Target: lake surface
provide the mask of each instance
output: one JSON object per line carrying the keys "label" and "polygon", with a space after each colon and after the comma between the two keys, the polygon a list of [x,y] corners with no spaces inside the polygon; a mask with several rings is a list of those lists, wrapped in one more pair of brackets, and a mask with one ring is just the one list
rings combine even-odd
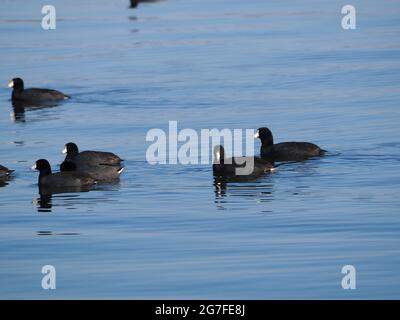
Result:
{"label": "lake surface", "polygon": [[[281,3],[267,1],[171,0],[139,5],[138,9],[129,9],[125,0],[101,1],[90,0],[50,1],[57,8],[57,30],[41,29],[41,1],[3,0],[0,17],[0,164],[15,170],[13,178],[0,186],[0,298],[31,298],[48,299],[71,298],[240,298],[244,299],[291,298],[400,298],[400,87],[400,1],[351,1],[357,10],[357,30],[344,30],[341,26],[341,1],[292,1]],[[274,173],[251,182],[229,182],[223,190],[214,188],[211,165],[151,165],[146,162],[146,133],[153,128],[167,129],[169,120],[178,121],[178,129],[253,129],[268,125],[277,141],[312,141],[330,152],[323,158],[280,166]],[[83,149],[113,151],[125,159],[125,170],[118,184],[96,186],[91,192],[56,194],[46,199],[40,198],[37,185],[38,173],[29,169],[38,158],[47,158],[55,170],[64,158],[60,152],[68,141],[75,141]],[[72,96],[70,101],[51,108],[28,108],[23,112],[13,109],[7,84],[15,76],[23,77],[26,87],[56,88]],[[341,285],[343,265],[353,265],[356,269],[357,290],[344,290]],[[43,265],[54,265],[57,273],[57,290],[42,290]],[[261,145],[256,140],[255,153]]]}

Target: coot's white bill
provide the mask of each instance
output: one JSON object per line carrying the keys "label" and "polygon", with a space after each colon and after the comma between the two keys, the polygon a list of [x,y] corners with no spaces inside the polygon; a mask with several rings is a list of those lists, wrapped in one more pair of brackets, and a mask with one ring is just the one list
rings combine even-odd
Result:
{"label": "coot's white bill", "polygon": [[221,155],[219,150],[215,152],[216,159],[217,163],[219,163],[221,158]]}
{"label": "coot's white bill", "polygon": [[62,151],[62,154],[66,154],[67,152],[67,148],[66,145]]}
{"label": "coot's white bill", "polygon": [[13,88],[14,84],[13,80],[11,80],[8,84],[8,86],[9,88]]}

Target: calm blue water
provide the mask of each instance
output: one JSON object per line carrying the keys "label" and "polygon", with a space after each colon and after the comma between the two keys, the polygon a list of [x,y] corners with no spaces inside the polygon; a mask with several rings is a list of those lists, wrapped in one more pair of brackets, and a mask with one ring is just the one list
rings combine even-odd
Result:
{"label": "calm blue water", "polygon": [[[400,3],[394,0],[352,1],[357,10],[357,30],[341,29],[341,1],[302,1],[172,0],[140,5],[137,10],[128,9],[128,0],[101,1],[89,0],[51,1],[57,10],[57,30],[44,31],[41,27],[41,1],[3,0],[0,17],[0,163],[16,171],[12,180],[0,189],[0,298],[255,298],[400,298],[400,110]],[[231,183],[221,192],[215,192],[210,165],[149,165],[146,161],[146,132],[152,128],[167,129],[169,120],[177,120],[179,128],[254,128],[267,125],[274,133],[276,141],[311,141],[330,151],[325,158],[280,167],[275,173],[249,183]],[[37,158],[47,158],[55,168],[63,159],[60,151],[68,141],[75,141],[81,148],[113,151],[125,159],[126,169],[119,184],[99,186],[90,192],[57,194],[46,202],[38,196],[37,173],[29,169]],[[55,88],[73,96],[72,100],[60,106],[13,112],[7,82],[16,75],[24,78],[26,86]],[[357,269],[357,290],[342,290],[341,267],[350,264]],[[57,290],[43,290],[41,268],[48,264],[55,266],[57,273]]]}

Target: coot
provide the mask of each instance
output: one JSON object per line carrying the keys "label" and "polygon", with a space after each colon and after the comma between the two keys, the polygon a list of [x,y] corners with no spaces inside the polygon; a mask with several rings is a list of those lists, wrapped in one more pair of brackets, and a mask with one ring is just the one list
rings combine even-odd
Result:
{"label": "coot", "polygon": [[63,162],[62,162],[60,166],[60,170],[61,172],[72,171],[77,171],[77,167],[76,166],[73,162],[69,161],[65,161]]}
{"label": "coot", "polygon": [[274,167],[271,163],[266,160],[256,157],[241,157],[225,158],[225,149],[220,145],[214,146],[214,158],[213,171],[214,175],[221,176],[251,176],[260,175],[264,173],[273,171]]}
{"label": "coot", "polygon": [[67,153],[65,160],[74,163],[77,171],[83,172],[89,175],[96,180],[100,181],[113,180],[117,180],[124,169],[122,165],[122,159],[118,156],[113,153],[109,152],[95,151],[84,151],[80,152],[76,144],[71,142],[66,144],[63,153]]}
{"label": "coot", "polygon": [[130,8],[135,8],[137,7],[139,3],[148,2],[146,3],[156,2],[160,0],[130,0]]}
{"label": "coot", "polygon": [[7,85],[11,88],[13,88],[12,95],[12,101],[22,101],[34,103],[37,103],[49,101],[58,101],[67,99],[71,98],[59,91],[50,89],[42,89],[36,88],[24,89],[24,81],[20,78],[15,78]]}
{"label": "coot", "polygon": [[122,161],[123,161],[120,157],[115,154],[110,152],[96,151],[84,151],[80,152],[76,144],[71,142],[66,144],[62,152],[66,155],[65,161],[72,161],[78,166],[83,163],[87,164],[96,165],[110,165],[117,166],[121,165]]}
{"label": "coot", "polygon": [[322,149],[316,145],[312,143],[306,142],[285,142],[274,144],[272,132],[268,128],[264,127],[258,129],[255,135],[255,138],[259,138],[261,140],[262,144],[260,152],[262,158],[267,159],[271,161],[300,161],[309,158],[323,155],[326,151]]}
{"label": "coot", "polygon": [[56,173],[52,173],[50,165],[48,161],[44,159],[36,160],[36,164],[31,168],[40,172],[39,176],[38,181],[39,186],[44,187],[53,188],[72,187],[89,186],[94,184],[95,180],[87,175],[72,171],[65,171]]}
{"label": "coot", "polygon": [[5,179],[9,177],[9,175],[15,170],[11,170],[1,165],[0,166],[0,179]]}
{"label": "coot", "polygon": [[74,171],[85,174],[89,176],[95,180],[100,182],[111,181],[119,179],[120,175],[125,168],[119,166],[97,165],[92,165],[84,164],[79,165],[79,170],[73,161],[64,161],[60,166],[60,171]]}

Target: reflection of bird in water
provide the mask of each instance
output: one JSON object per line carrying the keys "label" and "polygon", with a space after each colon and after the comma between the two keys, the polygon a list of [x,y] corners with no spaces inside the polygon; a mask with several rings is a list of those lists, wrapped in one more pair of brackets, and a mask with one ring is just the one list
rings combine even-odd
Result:
{"label": "reflection of bird in water", "polygon": [[52,204],[51,199],[52,201],[52,194],[41,194],[40,192],[40,197],[36,199],[37,210],[40,212],[51,212]]}
{"label": "reflection of bird in water", "polygon": [[222,177],[214,177],[215,195],[217,199],[222,198],[226,195],[226,180]]}
{"label": "reflection of bird in water", "polygon": [[57,107],[57,106],[61,105],[60,103],[52,102],[37,103],[18,101],[13,101],[12,104],[13,111],[11,113],[11,120],[14,122],[24,122],[26,121],[25,114],[26,111],[41,110],[41,109]]}
{"label": "reflection of bird in water", "polygon": [[148,3],[157,2],[161,0],[130,0],[130,8],[135,8],[137,7],[139,3]]}
{"label": "reflection of bird in water", "polygon": [[[254,176],[237,176],[233,177],[219,176],[214,176],[214,181],[213,183],[215,187],[215,192],[216,198],[221,198],[226,197],[228,184],[233,183],[242,183],[257,182],[261,176],[256,176],[252,175]],[[270,194],[270,191],[265,193]],[[237,185],[236,188],[237,190]]]}
{"label": "reflection of bird in water", "polygon": [[70,187],[49,187],[39,186],[39,195],[41,196],[34,201],[35,202],[37,206],[37,210],[40,212],[51,212],[52,207],[52,205],[53,207],[52,200],[53,195],[58,194],[75,193],[88,192],[94,189],[88,186]]}
{"label": "reflection of bird in water", "polygon": [[25,122],[25,107],[21,104],[13,102],[12,104],[13,110],[10,115],[12,121],[15,122]]}
{"label": "reflection of bird in water", "polygon": [[258,211],[261,207],[261,212],[270,212],[268,203],[274,200],[273,185],[273,181],[270,176],[264,176],[263,179],[259,178],[249,179],[241,179],[218,177],[214,177],[214,193],[215,197],[214,202],[218,210],[226,210],[232,208],[236,208],[239,203],[242,207],[246,202],[246,206],[248,208],[256,206]]}

